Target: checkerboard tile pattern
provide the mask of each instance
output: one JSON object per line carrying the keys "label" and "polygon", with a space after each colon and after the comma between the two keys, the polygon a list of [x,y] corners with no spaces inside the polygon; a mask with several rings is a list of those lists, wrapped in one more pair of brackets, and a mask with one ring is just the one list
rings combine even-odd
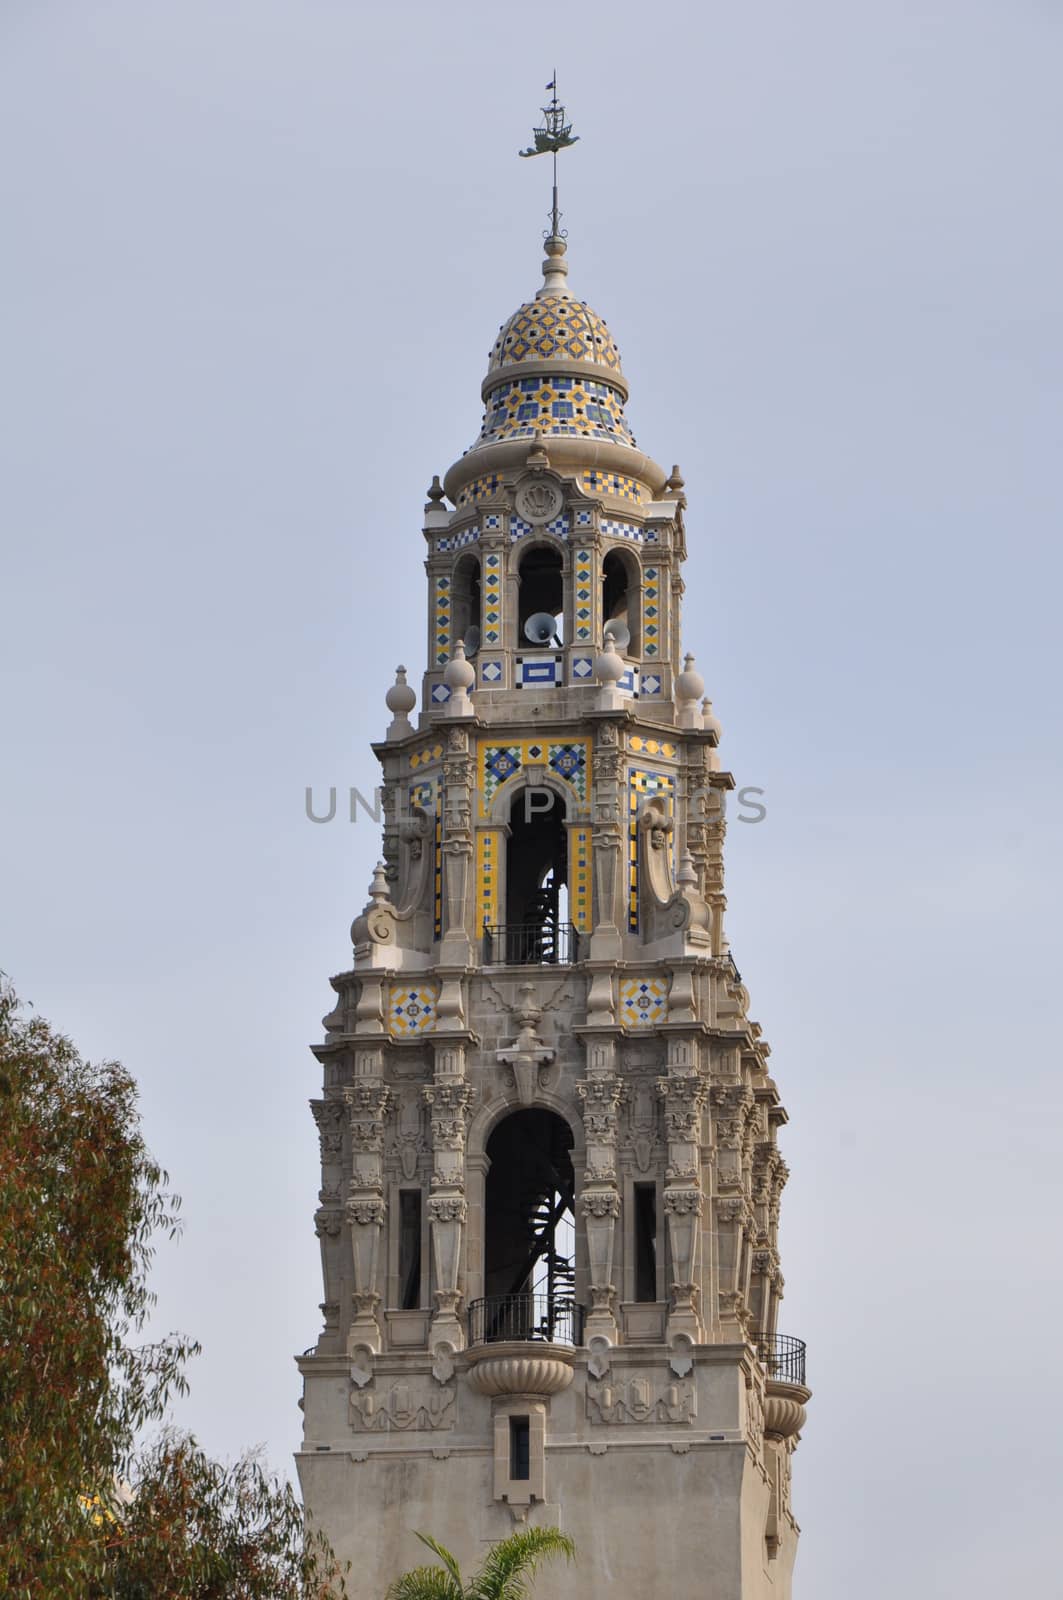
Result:
{"label": "checkerboard tile pattern", "polygon": [[568,868],[570,919],[578,932],[587,933],[592,932],[592,899],[591,834],[588,828],[578,827],[569,830],[569,859]]}
{"label": "checkerboard tile pattern", "polygon": [[460,491],[456,502],[459,507],[472,503],[476,503],[494,496],[502,486],[502,479],[498,474],[492,473],[474,479]]}
{"label": "checkerboard tile pattern", "polygon": [[595,496],[605,494],[639,503],[649,500],[649,492],[642,484],[632,477],[600,470],[592,470],[581,473],[580,486],[586,494]]}

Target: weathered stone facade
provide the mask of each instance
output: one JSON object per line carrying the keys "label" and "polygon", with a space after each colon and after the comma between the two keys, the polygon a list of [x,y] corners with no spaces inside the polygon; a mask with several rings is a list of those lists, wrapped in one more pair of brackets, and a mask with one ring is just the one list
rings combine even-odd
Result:
{"label": "weathered stone facade", "polygon": [[[628,392],[602,321],[567,293],[563,241],[549,239],[541,293],[502,329],[484,388],[487,415],[481,439],[431,491],[425,512],[429,655],[420,708],[402,669],[387,698],[393,719],[376,751],[383,767],[384,849],[316,1055],[325,1071],[322,1097],[312,1103],[321,1141],[322,1183],[316,1221],[324,1272],[323,1332],[303,1359],[305,1435],[298,1462],[307,1505],[354,1567],[353,1594],[379,1600],[391,1579],[419,1559],[412,1529],[433,1533],[470,1562],[518,1522],[560,1524],[578,1539],[578,1575],[544,1569],[537,1595],[788,1597],[798,1531],[790,1507],[790,1460],[805,1413],[803,1346],[779,1339],[778,1203],[788,1173],[775,1139],[786,1116],[724,932],[723,848],[729,775],[719,767],[719,727],[680,636],[686,501],[678,468],[667,474],[633,445],[621,412]],[[520,396],[534,394],[535,426],[522,426]]]}

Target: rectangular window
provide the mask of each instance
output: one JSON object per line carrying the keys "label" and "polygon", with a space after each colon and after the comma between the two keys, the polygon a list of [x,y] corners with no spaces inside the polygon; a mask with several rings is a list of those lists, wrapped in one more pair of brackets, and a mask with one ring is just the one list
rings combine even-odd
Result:
{"label": "rectangular window", "polygon": [[421,1276],[421,1190],[401,1190],[399,1197],[399,1287],[401,1310],[419,1309],[420,1304]]}
{"label": "rectangular window", "polygon": [[655,1301],[657,1297],[657,1213],[655,1184],[635,1184],[634,1192],[635,1301]]}
{"label": "rectangular window", "polygon": [[510,1481],[523,1481],[530,1479],[530,1425],[528,1417],[510,1417]]}

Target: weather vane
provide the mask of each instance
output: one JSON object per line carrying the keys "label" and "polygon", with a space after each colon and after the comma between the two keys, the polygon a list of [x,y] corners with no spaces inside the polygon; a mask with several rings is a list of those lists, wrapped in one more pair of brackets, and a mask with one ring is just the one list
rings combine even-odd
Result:
{"label": "weather vane", "polygon": [[565,108],[559,103],[556,88],[556,69],[546,89],[552,92],[552,99],[549,105],[543,108],[544,125],[533,129],[534,145],[519,152],[521,157],[530,157],[549,152],[553,158],[552,236],[565,237],[559,225],[561,215],[558,203],[557,160],[558,151],[577,142],[579,136],[572,136],[571,124],[565,122]]}

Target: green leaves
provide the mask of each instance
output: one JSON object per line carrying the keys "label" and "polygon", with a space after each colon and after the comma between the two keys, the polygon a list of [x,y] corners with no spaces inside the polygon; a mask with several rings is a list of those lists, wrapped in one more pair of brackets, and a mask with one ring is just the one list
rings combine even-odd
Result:
{"label": "green leaves", "polygon": [[190,1438],[166,1432],[152,1448],[135,1452],[135,1438],[145,1426],[162,1420],[170,1395],[185,1390],[184,1365],[199,1346],[179,1334],[149,1345],[135,1343],[153,1301],[146,1279],[156,1234],[177,1232],[179,1204],[141,1137],[135,1082],[117,1062],[93,1067],[40,1017],[24,1015],[9,985],[0,978],[0,1594],[13,1600],[299,1600],[329,1600],[345,1591],[324,1540],[304,1534],[302,1509],[288,1485],[272,1478],[252,1455],[227,1468],[209,1460]]}
{"label": "green leaves", "polygon": [[414,1568],[390,1587],[386,1600],[527,1600],[536,1570],[543,1560],[558,1555],[572,1561],[576,1548],[570,1537],[553,1528],[531,1528],[515,1534],[493,1546],[476,1575],[464,1586],[458,1564],[450,1551],[429,1536],[418,1532],[416,1536],[439,1556],[442,1566]]}

